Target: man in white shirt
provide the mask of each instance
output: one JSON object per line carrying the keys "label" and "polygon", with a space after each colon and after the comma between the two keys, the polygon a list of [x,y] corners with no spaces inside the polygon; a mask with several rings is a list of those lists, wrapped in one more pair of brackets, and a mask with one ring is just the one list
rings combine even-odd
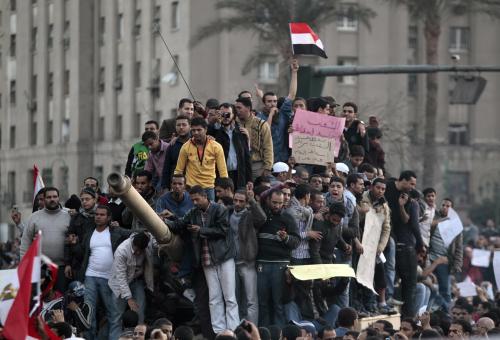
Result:
{"label": "man in white shirt", "polygon": [[[130,236],[130,231],[124,229],[120,227],[114,227],[109,225],[111,218],[111,210],[106,206],[99,205],[96,209],[95,216],[95,229],[87,233],[82,244],[84,255],[80,277],[84,278],[86,290],[85,295],[85,300],[96,310],[96,306],[98,295],[104,306],[109,326],[107,339],[118,339],[121,332],[121,316],[116,306],[108,281],[111,275],[111,270],[113,263],[113,254],[117,247]],[[92,321],[89,338],[95,338],[97,329],[95,314],[90,317]]]}

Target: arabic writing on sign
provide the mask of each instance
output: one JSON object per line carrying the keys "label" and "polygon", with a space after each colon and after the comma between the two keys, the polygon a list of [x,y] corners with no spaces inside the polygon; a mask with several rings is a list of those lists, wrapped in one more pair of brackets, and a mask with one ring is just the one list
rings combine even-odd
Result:
{"label": "arabic writing on sign", "polygon": [[312,164],[323,165],[327,162],[334,162],[335,139],[314,136],[293,132],[293,146],[292,153],[298,163],[305,164]]}
{"label": "arabic writing on sign", "polygon": [[296,132],[329,138],[334,138],[338,139],[343,133],[345,122],[345,118],[341,118],[313,112],[302,110],[297,110],[295,114],[292,126],[294,131]]}

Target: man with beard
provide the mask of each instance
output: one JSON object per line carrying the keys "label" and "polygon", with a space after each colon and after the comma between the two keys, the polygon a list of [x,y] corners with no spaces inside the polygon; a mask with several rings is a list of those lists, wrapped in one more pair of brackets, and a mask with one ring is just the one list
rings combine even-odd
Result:
{"label": "man with beard", "polygon": [[178,159],[181,148],[190,138],[190,118],[186,115],[180,115],[176,117],[175,122],[176,136],[171,142],[166,152],[163,168],[161,180],[161,188],[164,189],[166,188],[171,189],[171,182]]}
{"label": "man with beard", "polygon": [[185,174],[186,180],[186,184],[190,187],[197,185],[201,186],[207,193],[207,197],[212,202],[215,198],[214,185],[217,172],[221,178],[228,177],[227,169],[222,146],[217,142],[207,137],[207,124],[205,120],[201,118],[194,118],[191,122],[191,132],[192,138],[181,147],[178,160],[175,171],[176,174]]}
{"label": "man with beard", "polygon": [[[238,189],[233,197],[233,207],[230,208],[228,216],[232,237],[234,242],[236,255],[235,256],[237,273],[246,296],[246,307],[242,317],[256,324],[258,323],[257,275],[255,267],[255,261],[257,254],[257,231],[266,220],[266,214],[255,200],[253,190]],[[242,304],[243,296],[238,300],[238,305]]]}
{"label": "man with beard", "polygon": [[289,149],[287,140],[288,134],[288,128],[292,119],[292,102],[295,98],[297,87],[297,77],[299,66],[297,59],[293,59],[290,66],[291,68],[291,78],[288,96],[284,100],[280,107],[278,109],[278,98],[276,94],[272,92],[268,92],[263,95],[262,99],[264,106],[263,111],[256,114],[257,117],[267,122],[271,128],[274,156],[274,162],[287,162],[289,155]]}
{"label": "man with beard", "polygon": [[284,273],[291,259],[291,251],[298,246],[300,239],[296,222],[292,216],[284,210],[284,201],[283,192],[278,189],[272,189],[270,196],[267,199],[267,219],[260,229],[258,236],[257,275],[257,281],[259,300],[259,325],[264,327],[274,324],[281,326],[285,324],[283,300]]}
{"label": "man with beard", "polygon": [[45,208],[32,214],[29,220],[21,241],[20,254],[21,258],[26,253],[37,234],[40,229],[43,233],[43,239],[41,252],[50,258],[55,263],[59,266],[56,287],[57,290],[64,291],[66,283],[64,273],[64,248],[66,231],[70,223],[70,217],[69,213],[61,209],[59,202],[59,190],[54,187],[47,187],[45,193]]}
{"label": "man with beard", "polygon": [[224,103],[219,106],[219,111],[222,118],[221,123],[222,127],[214,131],[215,140],[220,143],[224,151],[228,173],[234,184],[235,188],[245,188],[246,184],[252,181],[252,168],[249,145],[249,139],[247,130],[241,127],[235,120],[235,111],[232,104]]}
{"label": "man with beard", "polygon": [[[148,171],[144,170],[137,173],[133,181],[134,187],[137,191],[151,207],[154,210],[156,207],[157,193],[152,184],[152,174]],[[143,223],[133,214],[131,210],[127,207],[122,214],[122,219],[125,225],[132,225],[131,230],[138,231],[146,229]]]}
{"label": "man with beard", "polygon": [[[415,299],[417,272],[417,262],[416,251],[425,251],[425,247],[422,239],[418,222],[419,218],[419,208],[418,203],[409,198],[409,192],[416,187],[416,174],[412,171],[402,171],[398,180],[388,182],[386,188],[385,196],[391,212],[391,234],[396,244],[396,271],[401,280],[401,285],[402,297],[404,304],[402,308],[402,317],[414,317],[416,312],[415,307]],[[388,262],[394,259],[387,259]]]}

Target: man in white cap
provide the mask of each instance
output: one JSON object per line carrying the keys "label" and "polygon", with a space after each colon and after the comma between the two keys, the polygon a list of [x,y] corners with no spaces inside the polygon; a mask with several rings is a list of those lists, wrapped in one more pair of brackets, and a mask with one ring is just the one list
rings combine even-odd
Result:
{"label": "man in white cap", "polygon": [[291,178],[291,174],[295,174],[295,170],[292,169],[290,172],[290,168],[287,163],[282,162],[278,162],[273,165],[272,170],[272,176],[273,176],[275,180],[271,185],[275,184],[279,184],[276,182],[280,182],[283,183],[287,180]]}
{"label": "man in white cap", "polygon": [[349,174],[349,167],[344,163],[336,163],[335,165],[335,169],[337,173],[337,175],[345,180],[346,178]]}

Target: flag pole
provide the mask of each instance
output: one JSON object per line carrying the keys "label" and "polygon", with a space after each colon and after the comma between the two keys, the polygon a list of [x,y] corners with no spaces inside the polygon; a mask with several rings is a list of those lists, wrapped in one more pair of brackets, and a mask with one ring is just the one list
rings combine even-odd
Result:
{"label": "flag pole", "polygon": [[295,56],[293,45],[292,38],[292,31],[291,27],[292,23],[289,23],[290,39],[291,48],[292,52],[292,58],[296,57]]}
{"label": "flag pole", "polygon": [[[36,282],[36,296],[34,297],[35,303],[32,308],[30,312],[29,316],[32,317],[34,313],[38,310],[38,312],[42,304],[41,303],[42,296],[41,295],[41,278],[39,277]],[[42,232],[40,229],[37,234],[37,238],[39,239],[37,254],[38,256],[38,260],[36,261],[40,261],[40,270],[41,268],[41,258]],[[32,265],[35,266],[35,263]]]}

